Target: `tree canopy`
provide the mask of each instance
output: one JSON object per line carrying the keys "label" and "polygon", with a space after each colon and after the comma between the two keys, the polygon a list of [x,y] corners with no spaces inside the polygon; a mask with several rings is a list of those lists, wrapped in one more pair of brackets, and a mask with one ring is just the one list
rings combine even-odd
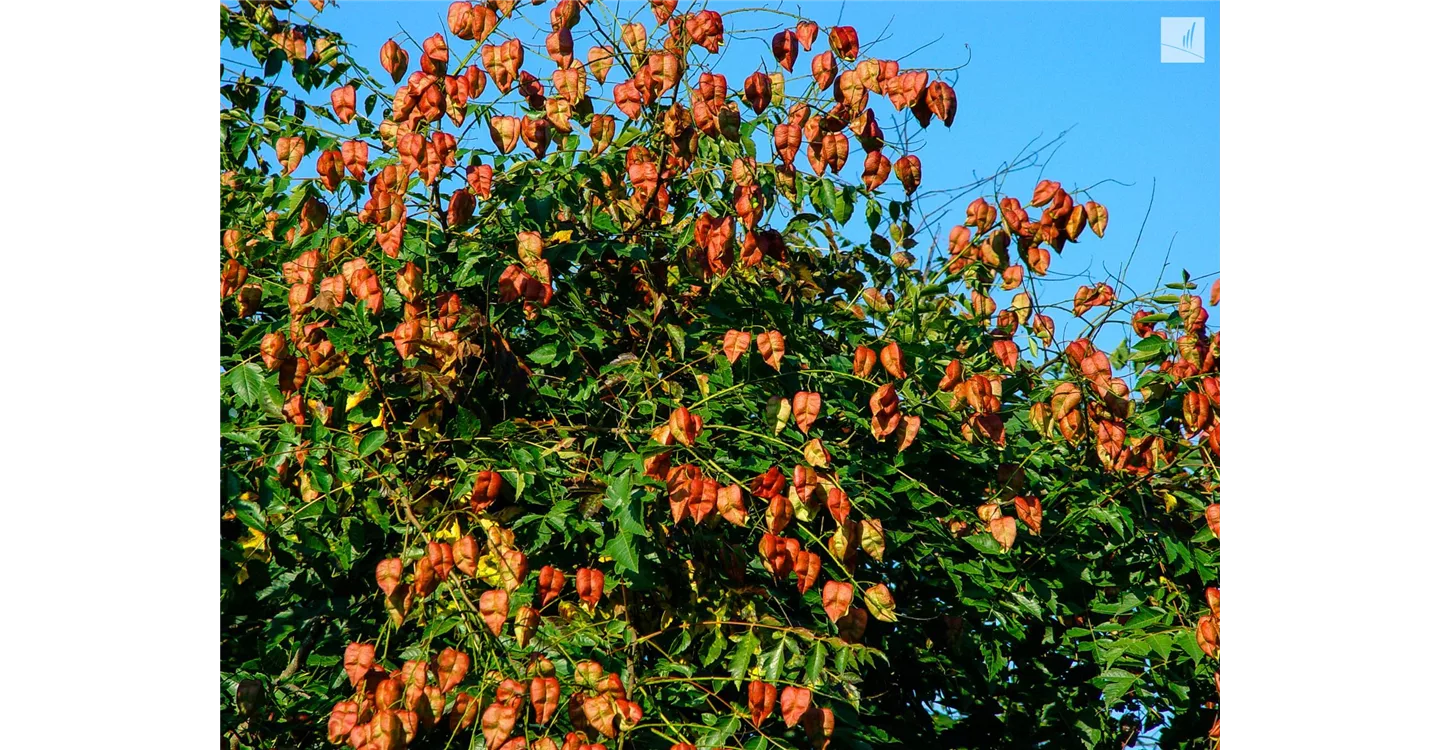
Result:
{"label": "tree canopy", "polygon": [[[652,1],[628,17],[602,1],[454,3],[433,35],[358,50],[321,25],[332,9],[316,3],[242,2],[221,9],[221,75],[221,726],[227,748],[609,748],[1122,747],[1146,731],[1166,747],[1210,747],[1219,741],[1219,341],[1194,280],[1138,294],[1108,280],[1081,285],[1064,305],[1045,292],[1068,244],[1103,241],[1110,218],[1097,193],[1047,178],[1018,198],[986,182],[946,230],[934,205],[951,200],[879,113],[934,131],[966,116],[960,72],[913,69],[865,54],[864,29],[820,26],[788,11]],[[734,83],[712,65],[740,29],[770,37],[773,63]],[[1055,316],[1081,317],[1084,335],[1059,341]]]}

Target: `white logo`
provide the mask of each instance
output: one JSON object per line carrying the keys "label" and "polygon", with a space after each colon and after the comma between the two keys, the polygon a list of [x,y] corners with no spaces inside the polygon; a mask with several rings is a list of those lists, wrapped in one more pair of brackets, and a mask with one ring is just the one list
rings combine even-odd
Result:
{"label": "white logo", "polygon": [[1161,17],[1160,62],[1165,63],[1203,63],[1205,59],[1204,17]]}

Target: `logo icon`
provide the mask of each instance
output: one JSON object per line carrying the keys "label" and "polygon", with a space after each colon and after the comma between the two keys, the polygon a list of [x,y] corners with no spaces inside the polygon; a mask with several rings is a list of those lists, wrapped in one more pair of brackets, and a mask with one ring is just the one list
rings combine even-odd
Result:
{"label": "logo icon", "polygon": [[1205,59],[1205,50],[1204,17],[1162,17],[1160,32],[1160,62],[1165,63],[1203,63]]}

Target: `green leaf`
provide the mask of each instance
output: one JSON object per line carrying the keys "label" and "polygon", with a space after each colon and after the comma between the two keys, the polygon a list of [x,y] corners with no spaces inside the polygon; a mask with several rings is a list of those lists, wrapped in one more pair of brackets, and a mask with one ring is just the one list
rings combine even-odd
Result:
{"label": "green leaf", "polygon": [[1130,691],[1137,677],[1129,672],[1117,669],[1108,669],[1100,675],[1100,679],[1104,681],[1102,688],[1102,697],[1105,707],[1108,708],[1122,701]]}
{"label": "green leaf", "polygon": [[706,644],[705,650],[701,655],[701,666],[708,666],[713,663],[722,655],[727,642],[721,628],[715,627],[712,631],[710,640]]}
{"label": "green leaf", "polygon": [[872,198],[868,198],[866,208],[866,219],[869,229],[873,232],[877,229],[883,218],[883,211],[879,203]]}
{"label": "green leaf", "polygon": [[833,210],[835,219],[839,224],[847,224],[854,212],[855,196],[855,188],[852,186],[848,186],[839,193],[834,202]]}
{"label": "green leaf", "polygon": [[556,342],[548,342],[538,347],[529,354],[528,359],[535,364],[544,365],[548,365],[555,361],[558,348]]}
{"label": "green leaf", "polygon": [[1149,636],[1146,640],[1147,645],[1162,659],[1167,659],[1174,644],[1174,642],[1170,635],[1162,633]]}
{"label": "green leaf", "polygon": [[424,632],[423,638],[428,641],[441,636],[452,630],[462,622],[461,618],[455,617],[449,617],[432,621],[426,628]]}
{"label": "green leaf", "polygon": [[1110,360],[1114,368],[1119,369],[1123,367],[1127,361],[1130,353],[1129,347],[1125,341],[1121,341],[1112,354]]}
{"label": "green leaf", "polygon": [[740,720],[735,715],[731,715],[717,725],[714,729],[699,740],[698,747],[707,750],[724,747],[728,744],[729,738],[740,728]]}
{"label": "green leaf", "polygon": [[667,333],[671,341],[677,352],[678,358],[684,358],[686,351],[685,331],[677,325],[667,323],[665,327]]}
{"label": "green leaf", "polygon": [[752,631],[747,631],[740,640],[727,665],[729,675],[738,683],[747,673],[754,651],[759,647],[759,641]]}
{"label": "green leaf", "polygon": [[1020,609],[1034,617],[1039,618],[1043,617],[1043,612],[1038,603],[1033,599],[1017,592],[1011,594],[1020,605]]}
{"label": "green leaf", "polygon": [[822,178],[817,180],[811,194],[812,205],[823,215],[834,216],[835,210],[836,192],[832,183],[828,180]]}
{"label": "green leaf", "polygon": [[971,534],[961,537],[964,541],[983,553],[990,554],[999,555],[1003,554],[1003,550],[998,541],[988,534]]}
{"label": "green leaf", "polygon": [[264,75],[267,77],[272,77],[278,74],[282,68],[285,60],[285,53],[277,47],[269,51],[264,62]]}
{"label": "green leaf", "polygon": [[236,399],[248,406],[253,406],[258,403],[263,396],[264,390],[264,376],[259,365],[254,363],[245,363],[232,368],[226,372],[223,378]]}
{"label": "green leaf", "polygon": [[777,640],[773,649],[762,653],[758,665],[766,682],[773,682],[779,679],[781,670],[784,663],[785,639]]}
{"label": "green leaf", "polygon": [[256,447],[261,447],[259,441],[249,434],[244,432],[230,431],[222,431],[221,435],[222,439],[230,440],[239,443]]}
{"label": "green leaf", "polygon": [[358,451],[358,455],[362,457],[366,457],[378,450],[386,442],[386,434],[384,430],[375,430],[366,434],[360,441]]}
{"label": "green leaf", "polygon": [[1198,663],[1205,657],[1196,640],[1194,630],[1186,632],[1182,632],[1178,634],[1175,640],[1190,657],[1192,661]]}
{"label": "green leaf", "polygon": [[623,530],[608,540],[604,548],[604,553],[614,559],[617,572],[626,572],[639,573],[639,559],[635,548],[632,534]]}
{"label": "green leaf", "polygon": [[597,210],[592,215],[590,221],[593,228],[602,232],[610,234],[618,234],[620,231],[620,227],[616,225],[611,217],[603,211]]}
{"label": "green leaf", "polygon": [[826,647],[823,642],[814,641],[805,663],[805,680],[809,683],[815,683],[819,681],[824,667],[826,654]]}
{"label": "green leaf", "polygon": [[631,470],[627,470],[608,484],[602,502],[611,512],[611,519],[622,533],[644,536],[650,535],[637,512],[637,505],[632,486],[633,480]]}

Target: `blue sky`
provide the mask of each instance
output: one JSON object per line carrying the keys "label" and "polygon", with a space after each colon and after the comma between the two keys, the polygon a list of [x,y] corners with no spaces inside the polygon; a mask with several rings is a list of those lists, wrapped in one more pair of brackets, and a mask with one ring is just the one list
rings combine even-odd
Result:
{"label": "blue sky", "polygon": [[[1177,281],[1181,267],[1200,278],[1219,271],[1219,2],[871,2],[771,3],[767,6],[804,14],[825,28],[838,23],[856,26],[865,55],[900,60],[902,67],[964,68],[939,75],[956,89],[960,111],[951,130],[935,125],[918,133],[924,172],[922,191],[962,185],[992,174],[1034,146],[1054,142],[1038,157],[1045,163],[1011,173],[1004,192],[1026,199],[1039,178],[1058,180],[1069,190],[1093,186],[1091,195],[1110,209],[1110,226],[1104,241],[1090,236],[1052,260],[1051,277],[1078,275],[1077,280],[1052,284],[1043,302],[1066,301],[1080,282],[1114,276],[1129,264],[1126,280],[1138,290],[1152,289],[1169,259],[1163,282]],[[444,29],[448,2],[342,1],[339,8],[327,8],[318,23],[339,32],[366,63],[378,60],[378,48],[392,36],[419,40]],[[727,16],[727,40],[719,66],[734,90],[756,68],[776,69],[768,44],[776,16]],[[1204,17],[1204,63],[1161,64],[1161,17]],[[535,42],[548,30],[548,5],[536,8],[520,3],[522,20],[505,22],[501,29]],[[934,227],[942,244],[950,226],[961,221],[968,194]],[[646,3],[625,2],[620,10],[653,29],[655,23]],[[1083,324],[1065,311],[1051,311],[1062,336],[1078,332]],[[546,80],[552,63],[532,50],[524,65]],[[872,104],[889,137],[892,109],[872,95]],[[753,1],[711,3],[719,11],[761,5]],[[807,74],[811,53],[801,53],[794,74]],[[596,42],[576,36],[577,57]],[[921,202],[931,212],[946,199],[935,195]],[[456,60],[470,44],[453,40]],[[845,171],[858,173],[861,159],[852,157]],[[411,43],[411,68],[418,66],[418,52]],[[1211,327],[1219,327],[1219,310],[1211,310]],[[864,221],[854,219],[850,228],[861,233]],[[823,30],[814,51],[826,48]]]}

